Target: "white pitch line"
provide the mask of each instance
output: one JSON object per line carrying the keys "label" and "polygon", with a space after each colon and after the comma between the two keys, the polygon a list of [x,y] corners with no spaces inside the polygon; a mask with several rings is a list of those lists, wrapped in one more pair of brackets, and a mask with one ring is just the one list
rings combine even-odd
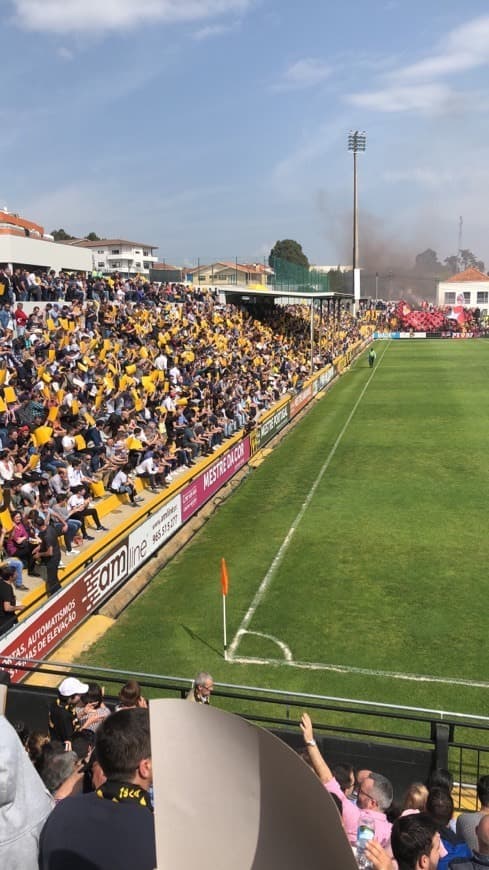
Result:
{"label": "white pitch line", "polygon": [[373,368],[372,373],[365,384],[349,415],[309,491],[303,504],[288,531],[253,599],[228,650],[228,661],[232,661],[242,636],[246,631],[283,558],[298,527],[319,485],[331,462],[344,435],[347,430],[360,403],[377,370],[380,365],[391,342],[388,341],[377,366]]}
{"label": "white pitch line", "polygon": [[293,658],[292,653],[289,647],[283,642],[279,639],[272,635],[260,632],[247,630],[246,634],[257,636],[270,640],[278,646],[282,651],[284,655],[284,659],[288,662],[292,662]]}
{"label": "white pitch line", "polygon": [[458,678],[439,677],[434,675],[414,674],[362,668],[354,666],[297,661],[286,659],[264,659],[253,657],[233,657],[233,663],[273,666],[285,666],[308,670],[318,670],[349,674],[358,674],[366,676],[379,677],[406,681],[434,683],[463,686],[473,688],[489,688],[489,682],[480,681]]}

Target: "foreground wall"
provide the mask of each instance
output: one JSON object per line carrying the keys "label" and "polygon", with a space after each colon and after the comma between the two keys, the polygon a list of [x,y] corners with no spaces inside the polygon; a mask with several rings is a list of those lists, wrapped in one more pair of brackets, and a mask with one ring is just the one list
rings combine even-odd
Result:
{"label": "foreground wall", "polygon": [[293,420],[353,359],[363,348],[367,342],[358,342],[346,354],[335,360],[334,366],[328,366],[310,378],[296,395],[284,399],[261,419],[254,430],[237,441],[167,500],[154,513],[122,535],[106,553],[84,568],[75,579],[7,634],[0,639],[0,656],[4,657],[3,667],[9,667],[13,682],[19,682],[25,673],[15,667],[19,660],[44,659],[133,574],[226,484],[262,448]]}

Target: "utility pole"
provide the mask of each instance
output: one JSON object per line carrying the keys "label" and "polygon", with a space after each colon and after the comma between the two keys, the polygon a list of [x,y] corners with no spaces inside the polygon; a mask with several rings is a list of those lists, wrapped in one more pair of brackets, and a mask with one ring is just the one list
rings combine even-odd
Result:
{"label": "utility pole", "polygon": [[458,247],[458,254],[457,271],[460,271],[461,259],[461,253],[463,245],[463,218],[461,215],[459,218]]}

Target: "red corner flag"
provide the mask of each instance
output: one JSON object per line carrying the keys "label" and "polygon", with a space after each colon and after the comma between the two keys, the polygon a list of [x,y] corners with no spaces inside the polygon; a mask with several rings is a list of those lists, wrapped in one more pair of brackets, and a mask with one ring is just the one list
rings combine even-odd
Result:
{"label": "red corner flag", "polygon": [[229,581],[227,567],[224,557],[221,560],[221,587],[223,596],[227,596],[229,587]]}

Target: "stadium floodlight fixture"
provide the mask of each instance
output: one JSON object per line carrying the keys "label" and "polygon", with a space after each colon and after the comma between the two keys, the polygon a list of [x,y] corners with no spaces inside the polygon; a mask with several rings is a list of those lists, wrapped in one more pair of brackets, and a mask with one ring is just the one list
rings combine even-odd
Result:
{"label": "stadium floodlight fixture", "polygon": [[348,150],[355,153],[366,150],[366,135],[365,131],[350,131],[348,138]]}
{"label": "stadium floodlight fixture", "polygon": [[354,297],[354,306],[355,312],[360,300],[360,274],[358,268],[359,257],[358,228],[358,196],[357,173],[357,153],[366,151],[366,135],[365,131],[350,131],[348,138],[348,150],[353,153],[353,265]]}

